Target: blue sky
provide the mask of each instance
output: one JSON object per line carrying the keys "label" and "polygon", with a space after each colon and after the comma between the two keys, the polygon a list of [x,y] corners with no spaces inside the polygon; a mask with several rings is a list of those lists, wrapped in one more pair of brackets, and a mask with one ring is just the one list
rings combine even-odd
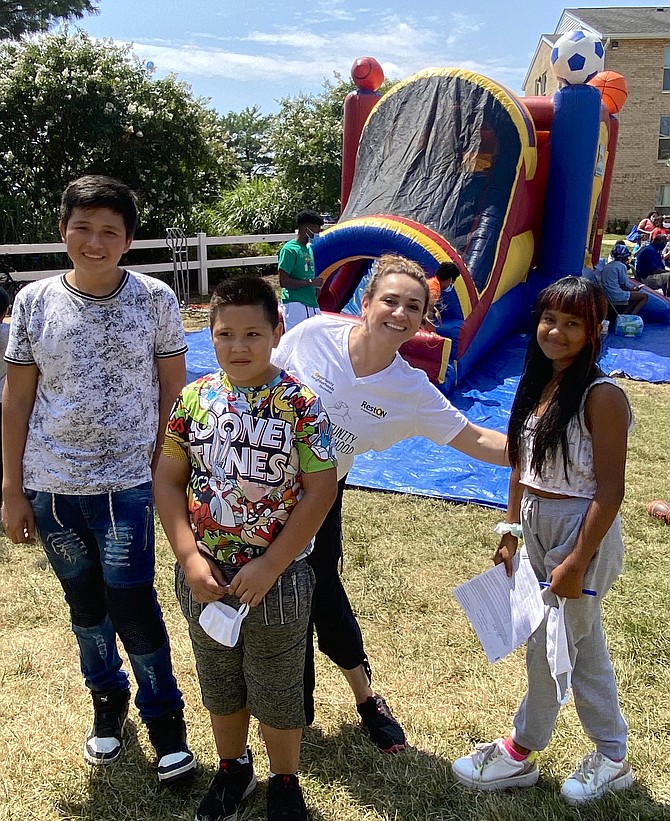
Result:
{"label": "blue sky", "polygon": [[[439,66],[459,66],[483,73],[519,93],[541,33],[553,32],[565,5],[555,0],[474,0],[462,5],[444,0],[385,0],[315,0],[299,2],[288,0],[99,0],[100,16],[83,18],[79,23],[90,35],[130,44],[141,59],[154,62],[157,78],[171,72],[190,85],[195,95],[210,98],[212,106],[222,114],[258,104],[264,114],[277,112],[279,99],[301,93],[318,93],[324,80],[337,72],[346,78],[356,57],[372,55],[380,61],[389,79],[401,79],[420,69]],[[646,2],[601,3],[601,5],[650,5]]]}

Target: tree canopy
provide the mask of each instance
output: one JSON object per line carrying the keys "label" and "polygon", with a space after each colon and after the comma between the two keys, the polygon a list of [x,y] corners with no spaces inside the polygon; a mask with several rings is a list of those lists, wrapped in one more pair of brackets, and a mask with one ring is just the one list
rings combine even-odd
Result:
{"label": "tree canopy", "polygon": [[86,14],[96,14],[99,9],[89,0],[23,0],[19,3],[14,0],[0,0],[0,39],[17,39],[26,34],[44,32],[60,21],[71,19],[80,19]]}
{"label": "tree canopy", "polygon": [[103,173],[120,178],[138,193],[142,210],[143,235],[160,236],[168,225],[179,225],[189,230],[193,204],[212,202],[240,176],[222,119],[201,100],[192,98],[189,87],[170,76],[157,81],[127,47],[92,40],[80,30],[74,34],[63,32],[28,42],[0,45],[0,242],[45,241],[53,238],[59,199],[63,189],[72,180],[85,173]]}
{"label": "tree canopy", "polygon": [[230,136],[230,145],[244,174],[248,179],[257,175],[266,175],[272,167],[272,161],[270,141],[270,132],[274,118],[270,115],[265,116],[261,115],[259,106],[246,107],[240,112],[230,112],[222,118],[224,125]]}
{"label": "tree canopy", "polygon": [[274,165],[277,172],[283,177],[285,185],[305,200],[305,207],[314,207],[322,211],[338,211],[341,177],[342,125],[345,97],[355,86],[336,77],[337,82],[325,81],[320,95],[300,95],[283,99],[271,133],[271,142],[274,153]]}
{"label": "tree canopy", "polygon": [[[225,191],[213,206],[199,211],[198,222],[207,232],[216,234],[255,233],[289,230],[294,227],[296,213],[303,208],[313,208],[322,212],[339,212],[341,168],[342,121],[345,96],[355,87],[337,77],[334,82],[326,80],[320,95],[302,94],[280,100],[280,112],[272,117],[260,118],[256,109],[247,109],[234,119],[230,113],[225,119],[229,128],[237,133],[237,141],[250,143],[253,138],[264,144],[258,129],[261,125],[266,129],[265,139],[269,145],[270,166],[242,181],[233,190]],[[249,130],[245,138],[241,132],[246,126]]]}

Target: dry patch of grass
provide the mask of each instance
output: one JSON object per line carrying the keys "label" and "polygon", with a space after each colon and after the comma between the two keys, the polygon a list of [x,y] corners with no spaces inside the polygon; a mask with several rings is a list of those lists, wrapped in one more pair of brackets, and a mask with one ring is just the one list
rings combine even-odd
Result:
{"label": "dry patch of grass", "polygon": [[[670,818],[670,719],[668,657],[670,528],[648,517],[643,506],[649,499],[667,497],[670,387],[625,383],[638,423],[630,444],[627,495],[623,510],[627,554],[625,572],[605,601],[606,630],[620,685],[620,696],[630,727],[630,757],[639,781],[633,790],[579,811],[566,807],[557,795],[561,782],[588,747],[572,703],[561,711],[552,744],[539,758],[543,777],[536,789],[500,795],[475,795],[453,783],[448,763],[475,743],[506,732],[525,685],[523,652],[490,666],[450,591],[453,586],[487,567],[496,541],[491,529],[500,513],[475,506],[356,490],[345,492],[345,582],[363,629],[377,685],[405,727],[415,750],[396,756],[381,756],[358,730],[357,717],[344,678],[318,653],[317,720],[303,744],[303,785],[314,821],[497,821],[591,819],[598,821],[650,821]],[[36,546],[0,545],[0,821],[84,819],[103,821],[190,819],[216,764],[207,714],[202,708],[185,625],[173,598],[171,553],[159,529],[157,585],[171,638],[176,672],[186,698],[190,740],[202,766],[194,782],[178,792],[159,788],[152,769],[151,745],[133,707],[123,759],[105,770],[92,770],[82,761],[81,748],[91,715],[90,700],[82,682],[60,588]],[[239,821],[258,821],[266,816],[262,783]],[[261,780],[267,776],[267,762],[255,727],[251,737]]]}

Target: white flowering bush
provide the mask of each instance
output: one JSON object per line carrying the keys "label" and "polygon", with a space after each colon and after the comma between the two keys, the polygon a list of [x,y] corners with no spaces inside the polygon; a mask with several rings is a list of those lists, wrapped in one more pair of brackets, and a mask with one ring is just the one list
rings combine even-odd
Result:
{"label": "white flowering bush", "polygon": [[67,183],[85,173],[104,173],[121,179],[137,192],[141,206],[141,235],[160,236],[170,224],[192,229],[192,207],[216,201],[221,191],[234,185],[240,174],[222,119],[202,100],[193,97],[188,86],[171,77],[154,81],[151,72],[126,47],[90,39],[83,31],[64,31],[27,42],[0,44],[0,242],[36,242],[53,240],[56,229],[60,196]]}
{"label": "white flowering bush", "polygon": [[281,107],[272,130],[270,140],[273,151],[275,168],[295,195],[323,211],[338,211],[341,179],[342,117],[345,96],[354,88],[352,83],[343,81],[337,76],[337,82],[325,81],[321,95],[309,95],[303,94],[281,100]]}

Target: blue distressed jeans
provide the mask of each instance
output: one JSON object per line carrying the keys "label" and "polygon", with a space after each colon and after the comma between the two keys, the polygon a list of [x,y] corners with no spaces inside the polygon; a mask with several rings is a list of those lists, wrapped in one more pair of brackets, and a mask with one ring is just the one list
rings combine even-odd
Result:
{"label": "blue distressed jeans", "polygon": [[96,692],[129,688],[128,677],[123,668],[116,641],[118,635],[128,656],[137,684],[136,707],[145,722],[184,706],[172,669],[169,641],[154,587],[154,519],[151,482],[127,490],[95,495],[67,495],[25,490],[34,510],[38,533],[48,559],[63,588],[70,611],[71,625],[79,646],[81,668],[87,687]]}

